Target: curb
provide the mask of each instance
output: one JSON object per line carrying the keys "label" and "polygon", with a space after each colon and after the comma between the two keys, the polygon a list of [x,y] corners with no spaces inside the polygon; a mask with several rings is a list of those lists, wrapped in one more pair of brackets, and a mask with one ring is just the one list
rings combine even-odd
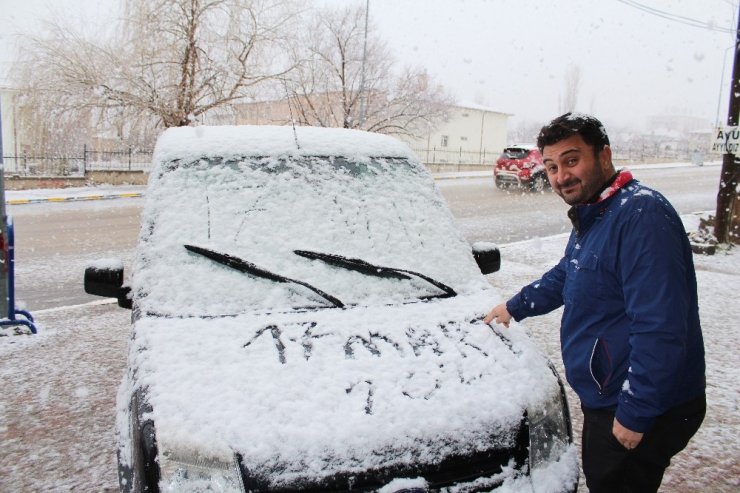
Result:
{"label": "curb", "polygon": [[[6,200],[6,205],[21,205],[37,203],[50,203],[82,201],[102,200],[106,200],[124,198],[140,198],[144,197],[144,192],[133,192],[129,193],[125,193],[98,195],[91,195],[60,197],[33,198],[23,199],[10,199]],[[467,179],[484,177],[484,175],[452,175],[448,176],[435,176],[433,180]]]}
{"label": "curb", "polygon": [[59,197],[38,198],[26,199],[14,199],[6,200],[6,205],[17,205],[48,202],[65,202],[80,201],[105,200],[123,198],[139,198],[144,196],[144,192],[134,192],[130,193],[111,194],[103,195],[93,195],[81,196]]}
{"label": "curb", "polygon": [[473,175],[460,175],[438,176],[433,177],[435,181],[438,180],[462,179],[464,179],[489,178],[487,177],[492,176],[492,172],[485,172],[485,174]]}

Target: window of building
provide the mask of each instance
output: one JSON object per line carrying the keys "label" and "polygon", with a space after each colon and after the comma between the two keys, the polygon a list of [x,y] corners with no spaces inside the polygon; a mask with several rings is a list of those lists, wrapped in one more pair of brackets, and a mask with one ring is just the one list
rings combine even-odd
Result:
{"label": "window of building", "polygon": [[461,136],[460,139],[462,141],[466,141],[469,139],[465,136]]}
{"label": "window of building", "polygon": [[462,113],[461,116],[463,117],[467,117],[470,115],[467,113]]}
{"label": "window of building", "polygon": [[448,136],[446,135],[442,135],[441,138],[441,146],[443,147],[447,147],[448,145]]}

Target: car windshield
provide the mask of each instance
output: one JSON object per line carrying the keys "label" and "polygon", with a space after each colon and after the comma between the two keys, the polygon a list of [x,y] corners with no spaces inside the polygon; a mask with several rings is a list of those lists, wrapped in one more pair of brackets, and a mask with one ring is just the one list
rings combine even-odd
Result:
{"label": "car windshield", "polygon": [[528,155],[529,151],[528,149],[520,148],[508,148],[504,150],[503,155],[505,158],[512,159],[523,159]]}
{"label": "car windshield", "polygon": [[[210,316],[229,315],[258,310],[287,310],[401,303],[449,296],[484,281],[472,259],[470,248],[455,228],[454,220],[428,174],[421,165],[403,158],[348,159],[341,157],[305,156],[278,157],[219,157],[170,161],[153,173],[143,216],[142,241],[135,265],[135,288],[140,306],[147,312],[172,316]],[[369,274],[382,269],[385,275]]]}

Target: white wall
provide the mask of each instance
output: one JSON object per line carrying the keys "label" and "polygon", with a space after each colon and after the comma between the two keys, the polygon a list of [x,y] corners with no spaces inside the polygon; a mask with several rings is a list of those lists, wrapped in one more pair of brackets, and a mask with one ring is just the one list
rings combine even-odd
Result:
{"label": "white wall", "polygon": [[13,102],[14,96],[14,92],[6,88],[0,88],[0,111],[2,115],[2,119],[0,123],[2,127],[2,156],[12,156],[16,155],[15,128]]}
{"label": "white wall", "polygon": [[[434,149],[443,153],[447,150],[451,156],[454,152],[471,153],[480,153],[484,163],[493,163],[506,145],[508,119],[510,115],[492,110],[484,107],[466,106],[460,106],[452,107],[450,114],[450,118],[437,129],[421,139],[403,139],[416,151]],[[424,160],[425,156],[420,153],[420,157]]]}

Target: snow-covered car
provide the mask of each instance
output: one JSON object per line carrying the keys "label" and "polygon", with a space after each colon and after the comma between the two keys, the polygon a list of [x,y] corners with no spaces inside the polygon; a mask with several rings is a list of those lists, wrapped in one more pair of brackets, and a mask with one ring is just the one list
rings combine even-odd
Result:
{"label": "snow-covered car", "polygon": [[538,148],[534,145],[527,144],[510,146],[504,149],[501,155],[497,160],[493,171],[495,184],[499,188],[519,187],[529,189],[536,192],[542,192],[549,184],[542,156]]}
{"label": "snow-covered car", "polygon": [[464,240],[432,178],[406,145],[390,137],[351,130],[299,127],[241,126],[168,129],[157,142],[133,269],[125,287],[122,264],[106,261],[86,269],[86,289],[94,294],[118,297],[121,305],[133,305],[133,327],[127,371],[118,395],[119,481],[122,491],[460,491],[491,491],[502,486],[539,491],[574,491],[579,471],[563,389],[556,372],[520,326],[502,333],[481,322],[486,310],[501,299],[482,273],[499,270],[499,252],[491,242],[472,247]]}

